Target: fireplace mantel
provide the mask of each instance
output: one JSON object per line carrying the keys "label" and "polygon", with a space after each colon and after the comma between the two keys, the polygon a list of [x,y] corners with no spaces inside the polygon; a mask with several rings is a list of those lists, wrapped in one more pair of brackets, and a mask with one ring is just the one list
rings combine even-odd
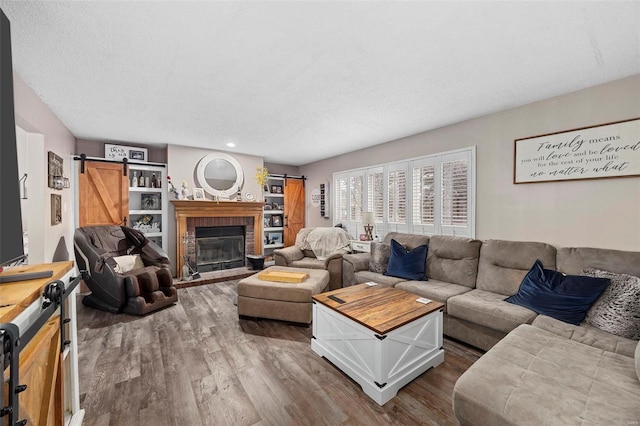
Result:
{"label": "fireplace mantel", "polygon": [[254,247],[256,253],[262,253],[262,219],[264,202],[247,202],[215,201],[173,200],[171,201],[175,208],[176,226],[176,230],[177,276],[180,277],[182,272],[184,249],[183,250],[182,237],[187,231],[187,218],[215,217],[253,217],[253,223]]}

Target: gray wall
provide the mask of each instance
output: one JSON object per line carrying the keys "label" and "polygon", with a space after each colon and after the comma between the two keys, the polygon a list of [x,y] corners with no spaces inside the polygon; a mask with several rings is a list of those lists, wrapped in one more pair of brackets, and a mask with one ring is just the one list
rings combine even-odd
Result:
{"label": "gray wall", "polygon": [[[73,180],[72,167],[76,165],[72,159],[76,143],[76,138],[24,81],[18,74],[14,72],[14,92],[16,124],[35,137],[28,137],[27,141],[44,140],[37,148],[45,151],[39,155],[44,176],[46,176],[47,164],[47,152],[51,151],[63,158],[63,175]],[[43,252],[44,260],[40,255],[37,261],[51,262],[59,242],[63,237],[68,252],[73,260],[73,234],[76,225],[74,217],[75,207],[74,186],[76,182],[71,181],[71,188],[57,191],[47,187],[46,179],[39,180],[34,178],[28,180],[29,193],[43,197],[37,204],[43,206],[42,210],[35,212],[44,219],[40,227],[29,229],[29,247],[44,246]],[[51,225],[50,214],[50,194],[57,194],[62,196],[62,223],[55,225]]]}
{"label": "gray wall", "polygon": [[531,104],[492,114],[299,167],[300,172],[309,178],[307,188],[307,226],[326,226],[333,223],[320,217],[319,209],[311,207],[309,195],[325,179],[332,181],[333,172],[362,167],[470,146],[477,145],[477,202],[476,237],[482,239],[499,239],[541,241],[563,246],[587,246],[640,251],[640,177],[540,183],[521,185],[513,185],[514,140],[521,138],[633,118],[640,117],[640,75],[631,77]]}

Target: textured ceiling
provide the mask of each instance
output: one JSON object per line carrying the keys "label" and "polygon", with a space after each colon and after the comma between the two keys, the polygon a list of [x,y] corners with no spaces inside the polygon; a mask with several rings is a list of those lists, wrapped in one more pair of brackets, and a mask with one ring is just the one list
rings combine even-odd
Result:
{"label": "textured ceiling", "polygon": [[[271,162],[300,165],[464,120],[640,73],[640,2],[194,2],[184,1],[162,2],[18,2],[0,1],[0,5],[11,21],[15,70],[78,138],[159,144],[177,144],[258,155]],[[227,149],[228,141],[238,145]]]}

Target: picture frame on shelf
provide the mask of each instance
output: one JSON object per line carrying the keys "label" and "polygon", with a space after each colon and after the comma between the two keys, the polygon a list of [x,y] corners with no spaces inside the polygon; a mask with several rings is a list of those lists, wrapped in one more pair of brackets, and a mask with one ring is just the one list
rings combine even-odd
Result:
{"label": "picture frame on shelf", "polygon": [[263,186],[263,192],[267,194],[270,193],[269,185],[265,183]]}
{"label": "picture frame on shelf", "polygon": [[268,238],[271,244],[282,244],[283,241],[281,232],[278,232],[274,233],[270,233],[268,234]]}
{"label": "picture frame on shelf", "polygon": [[160,194],[154,193],[152,194],[141,194],[141,208],[144,210],[161,210],[161,201]]}
{"label": "picture frame on shelf", "polygon": [[268,228],[271,227],[271,218],[268,216],[264,216],[263,219],[263,226],[264,228]]}
{"label": "picture frame on shelf", "polygon": [[276,194],[281,194],[283,193],[283,189],[282,185],[271,185],[271,193]]}
{"label": "picture frame on shelf", "polygon": [[203,188],[193,188],[193,199],[196,200],[206,200],[205,193]]}
{"label": "picture frame on shelf", "polygon": [[273,210],[279,210],[281,209],[279,204],[277,202],[273,202],[271,206]]}
{"label": "picture frame on shelf", "polygon": [[272,227],[281,227],[283,226],[282,221],[282,215],[273,215],[271,219],[271,223]]}

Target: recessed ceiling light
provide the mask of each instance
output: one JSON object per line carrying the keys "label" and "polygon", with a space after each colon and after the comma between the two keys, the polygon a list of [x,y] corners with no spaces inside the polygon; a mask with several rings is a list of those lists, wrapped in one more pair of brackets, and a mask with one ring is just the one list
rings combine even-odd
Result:
{"label": "recessed ceiling light", "polygon": [[236,144],[232,142],[230,142],[226,144],[226,146],[231,148],[236,147]]}

